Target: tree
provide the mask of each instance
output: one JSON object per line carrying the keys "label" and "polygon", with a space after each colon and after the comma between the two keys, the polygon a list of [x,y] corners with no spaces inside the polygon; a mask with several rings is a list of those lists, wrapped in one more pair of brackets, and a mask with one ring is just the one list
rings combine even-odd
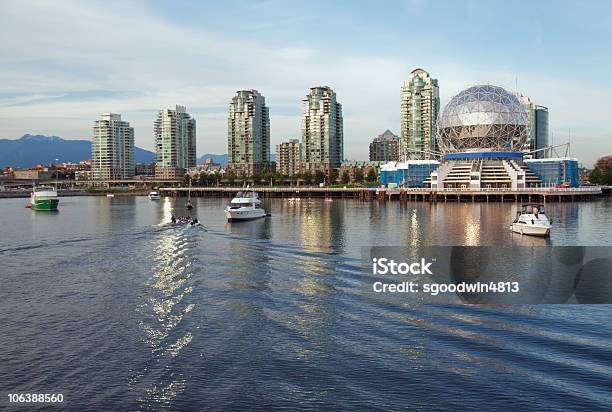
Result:
{"label": "tree", "polygon": [[596,161],[595,168],[589,173],[589,180],[591,183],[605,185],[612,185],[612,156],[603,156]]}
{"label": "tree", "polygon": [[226,175],[228,183],[231,185],[233,185],[235,182],[235,177],[233,172],[232,171],[228,171]]}
{"label": "tree", "polygon": [[307,185],[313,184],[312,183],[313,179],[313,176],[311,172],[308,171],[303,174],[304,183]]}
{"label": "tree", "polygon": [[342,174],[342,183],[344,184],[348,184],[350,181],[350,175],[348,171],[346,170],[344,170]]}
{"label": "tree", "polygon": [[185,186],[188,186],[190,184],[191,180],[191,175],[190,175],[186,173],[183,177],[183,182]]}
{"label": "tree", "polygon": [[599,184],[602,177],[602,174],[599,168],[595,167],[589,174],[589,182],[595,184]]}
{"label": "tree", "polygon": [[330,173],[329,178],[329,184],[333,184],[337,182],[338,178],[338,173],[336,170],[332,170]]}
{"label": "tree", "polygon": [[357,168],[354,173],[354,181],[358,183],[362,182],[364,178],[364,174],[361,168]]}
{"label": "tree", "polygon": [[326,177],[324,172],[323,171],[317,170],[315,173],[314,179],[316,184],[324,183]]}
{"label": "tree", "polygon": [[377,176],[376,171],[372,168],[370,168],[367,174],[367,181],[370,182],[374,182],[377,180]]}

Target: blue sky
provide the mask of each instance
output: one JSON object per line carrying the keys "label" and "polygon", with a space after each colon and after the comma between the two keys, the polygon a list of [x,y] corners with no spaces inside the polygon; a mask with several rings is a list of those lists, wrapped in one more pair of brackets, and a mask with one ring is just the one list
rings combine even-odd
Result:
{"label": "blue sky", "polygon": [[184,2],[159,1],[143,2],[37,2],[25,1],[4,3],[0,13],[0,138],[16,138],[25,133],[58,135],[67,138],[89,139],[93,121],[103,112],[118,112],[134,126],[137,146],[152,149],[152,123],[157,110],[182,103],[198,121],[198,153],[226,151],[226,114],[230,99],[237,89],[256,88],[265,96],[270,109],[272,144],[300,135],[301,100],[312,85],[329,85],[335,90],[344,110],[345,156],[352,159],[366,159],[370,139],[386,129],[399,133],[399,88],[413,68],[422,67],[439,81],[442,105],[463,88],[481,82],[494,83],[530,96],[536,103],[549,107],[554,143],[566,142],[571,128],[572,154],[589,166],[598,156],[612,152],[612,79],[612,1],[413,1],[392,2],[266,1]]}

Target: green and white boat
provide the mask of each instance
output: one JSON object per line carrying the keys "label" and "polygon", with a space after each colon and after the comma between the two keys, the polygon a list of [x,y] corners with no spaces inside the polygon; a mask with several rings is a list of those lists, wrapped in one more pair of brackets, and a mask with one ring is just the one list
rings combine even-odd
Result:
{"label": "green and white boat", "polygon": [[31,196],[31,207],[33,210],[48,211],[53,211],[57,210],[58,206],[59,200],[56,189],[52,187],[48,186],[37,186],[39,187],[34,187]]}

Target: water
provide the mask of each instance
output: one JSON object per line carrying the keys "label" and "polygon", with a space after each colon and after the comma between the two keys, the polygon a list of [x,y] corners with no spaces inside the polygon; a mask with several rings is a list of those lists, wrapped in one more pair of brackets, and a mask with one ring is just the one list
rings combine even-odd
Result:
{"label": "water", "polygon": [[58,214],[24,210],[25,199],[0,199],[0,366],[0,408],[7,408],[8,393],[62,393],[66,410],[323,409],[464,409],[507,410],[507,402],[520,409],[607,409],[612,403],[612,313],[610,305],[520,306],[418,305],[377,299],[364,288],[360,246],[387,245],[611,245],[612,209],[610,200],[548,205],[556,226],[550,240],[513,236],[507,229],[516,207],[514,203],[381,204],[346,201],[265,199],[265,206],[274,216],[263,220],[227,224],[221,210],[228,199],[196,199],[194,211],[207,229],[164,226],[176,204],[183,206],[184,199],[153,202],[144,197],[62,197]]}

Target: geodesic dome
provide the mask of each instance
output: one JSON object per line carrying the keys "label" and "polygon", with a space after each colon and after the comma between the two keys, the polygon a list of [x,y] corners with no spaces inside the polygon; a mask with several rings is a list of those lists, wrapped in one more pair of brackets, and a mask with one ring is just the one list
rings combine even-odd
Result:
{"label": "geodesic dome", "polygon": [[528,135],[528,117],[518,98],[501,87],[489,85],[477,85],[464,90],[451,99],[444,109],[438,119],[438,142],[442,152],[487,151],[519,151],[523,149]]}

